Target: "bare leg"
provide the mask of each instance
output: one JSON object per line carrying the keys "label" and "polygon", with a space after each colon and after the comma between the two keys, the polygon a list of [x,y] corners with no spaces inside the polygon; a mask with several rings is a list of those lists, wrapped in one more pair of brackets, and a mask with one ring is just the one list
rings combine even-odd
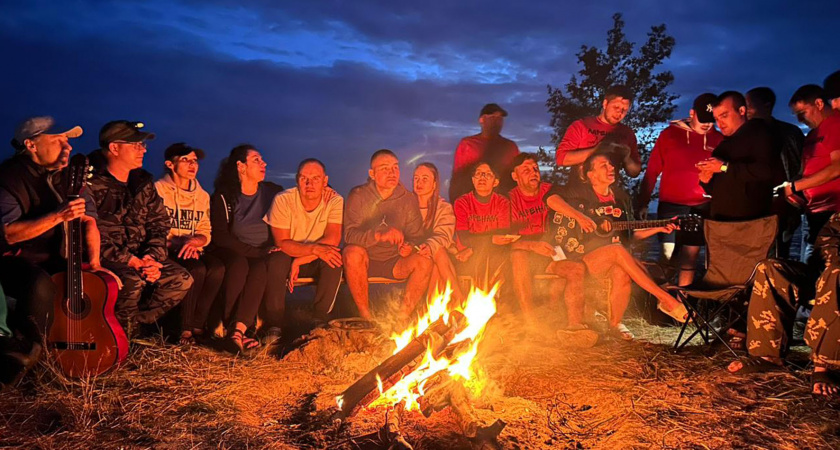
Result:
{"label": "bare leg", "polygon": [[585,305],[584,286],[585,266],[581,263],[570,261],[557,261],[551,263],[547,269],[547,273],[551,273],[559,276],[565,283],[564,297],[567,311],[567,321],[569,327],[582,325]]}
{"label": "bare leg", "polygon": [[363,247],[352,245],[347,245],[343,250],[344,276],[349,289],[361,317],[370,320],[372,317],[369,306],[368,279],[368,272],[369,260],[367,252]]}
{"label": "bare leg", "polygon": [[679,257],[679,267],[680,269],[678,279],[678,286],[687,286],[693,283],[695,271],[695,264],[699,254],[700,246],[682,246]]}
{"label": "bare leg", "polygon": [[405,258],[401,258],[394,267],[393,272],[394,277],[400,279],[407,279],[406,284],[405,291],[400,314],[403,318],[407,318],[414,310],[417,304],[426,292],[428,288],[432,270],[433,262],[429,259],[415,253]]}
{"label": "bare leg", "polygon": [[650,276],[647,272],[623,246],[616,244],[600,247],[584,257],[584,261],[591,274],[596,277],[605,276],[611,267],[618,266],[637,284],[646,291],[658,299],[666,309],[670,311],[677,307],[680,303],[660,287]]}
{"label": "bare leg", "polygon": [[530,265],[530,252],[523,250],[513,250],[511,253],[511,269],[513,281],[513,288],[521,309],[525,317],[530,320],[533,311],[532,292],[532,277]]}
{"label": "bare leg", "polygon": [[[434,263],[435,271],[438,275],[438,279],[441,284],[440,288],[443,289],[447,283],[448,283],[452,290],[454,299],[461,304],[466,299],[461,289],[455,269],[451,259],[448,253],[445,249],[441,248],[434,254]],[[430,284],[431,287],[435,286]]]}
{"label": "bare leg", "polygon": [[610,313],[609,322],[610,328],[616,328],[622,319],[630,300],[632,284],[630,277],[619,266],[613,266],[608,271],[608,276],[611,281],[611,288],[608,296],[609,300]]}

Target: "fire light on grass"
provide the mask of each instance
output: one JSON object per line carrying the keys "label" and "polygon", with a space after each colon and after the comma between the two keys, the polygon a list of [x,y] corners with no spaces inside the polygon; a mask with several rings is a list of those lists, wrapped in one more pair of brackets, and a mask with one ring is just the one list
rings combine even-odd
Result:
{"label": "fire light on grass", "polygon": [[[463,382],[474,395],[479,395],[485,384],[476,378],[477,371],[476,360],[477,350],[487,323],[496,312],[495,295],[500,285],[496,284],[489,292],[473,288],[463,305],[450,305],[451,290],[448,285],[443,294],[435,295],[428,305],[427,312],[417,320],[417,324],[391,337],[395,344],[394,355],[406,347],[411,340],[421,335],[431,324],[440,319],[449,325],[450,311],[457,311],[462,313],[466,320],[466,327],[452,339],[449,345],[456,350],[453,354],[445,354],[435,357],[431,348],[427,348],[425,355],[415,370],[384,391],[380,379],[379,388],[380,396],[368,406],[372,408],[380,406],[392,406],[404,400],[406,410],[419,409],[418,399],[424,395],[424,387],[427,380],[434,375],[445,370],[454,379]],[[469,344],[453,347],[453,345],[463,341]]]}

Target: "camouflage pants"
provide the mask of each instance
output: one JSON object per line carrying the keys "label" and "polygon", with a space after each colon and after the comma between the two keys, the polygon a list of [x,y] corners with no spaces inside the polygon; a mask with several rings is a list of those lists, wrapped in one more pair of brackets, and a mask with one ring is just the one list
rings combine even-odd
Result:
{"label": "camouflage pants", "polygon": [[[116,316],[124,326],[134,323],[153,323],[184,298],[193,284],[193,280],[188,271],[171,260],[167,259],[162,262],[161,276],[155,283],[149,284],[143,280],[138,272],[124,264],[103,261],[102,264],[117,275],[123,283],[123,287],[119,293],[116,305]],[[147,289],[151,294],[142,295]]]}
{"label": "camouflage pants", "polygon": [[815,276],[806,265],[797,261],[768,259],[759,263],[756,268],[756,274],[748,308],[747,325],[747,350],[751,356],[782,358],[787,350],[797,309],[814,297],[814,288]]}
{"label": "camouflage pants", "polygon": [[812,348],[812,359],[816,365],[831,367],[835,369],[840,368],[840,306],[837,291],[840,286],[840,264],[832,263],[827,266],[817,281],[815,303],[812,313],[806,327],[805,338],[806,343]]}

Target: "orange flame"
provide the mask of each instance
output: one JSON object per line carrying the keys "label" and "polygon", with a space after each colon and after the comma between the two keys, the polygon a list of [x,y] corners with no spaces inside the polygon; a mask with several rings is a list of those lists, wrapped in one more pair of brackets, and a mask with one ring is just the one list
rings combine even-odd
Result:
{"label": "orange flame", "polygon": [[[418,399],[423,395],[426,380],[440,371],[446,370],[453,379],[460,379],[475,395],[479,395],[484,387],[484,383],[476,379],[475,357],[487,322],[496,312],[495,295],[499,287],[498,283],[488,292],[473,288],[464,304],[453,309],[462,313],[466,319],[466,328],[452,339],[451,344],[467,341],[471,343],[449,358],[442,356],[438,360],[434,356],[431,349],[427,349],[426,353],[418,368],[400,380],[383,393],[382,381],[377,373],[377,378],[380,396],[369,405],[370,408],[381,406],[392,406],[404,400],[406,410],[419,409]],[[450,314],[449,303],[452,292],[448,285],[443,293],[435,296],[428,304],[428,311],[417,320],[417,325],[409,328],[398,334],[394,334],[390,337],[395,343],[394,355],[400,351],[413,339],[420,335],[433,323],[441,318],[448,324]]]}

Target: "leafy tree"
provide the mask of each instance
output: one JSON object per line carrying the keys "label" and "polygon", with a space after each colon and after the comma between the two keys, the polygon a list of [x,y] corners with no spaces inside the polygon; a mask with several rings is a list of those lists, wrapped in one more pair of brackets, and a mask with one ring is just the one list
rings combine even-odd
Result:
{"label": "leafy tree", "polygon": [[[555,145],[559,143],[569,125],[575,120],[600,114],[602,92],[611,85],[624,84],[635,93],[635,100],[624,123],[636,131],[644,169],[659,130],[653,127],[670,120],[676,108],[673,101],[679,97],[667,91],[675,78],[670,71],[656,71],[657,67],[670,56],[675,44],[674,38],[666,33],[666,25],[652,26],[644,45],[634,54],[636,44],[627,40],[624,31],[624,22],[620,13],[613,14],[613,27],[607,33],[607,47],[603,49],[583,45],[576,55],[582,67],[562,89],[547,85],[549,95],[546,105],[552,116],[551,125],[554,130],[552,141]],[[547,151],[541,148],[539,154],[542,165],[553,167],[548,177],[552,182],[564,182],[568,174],[568,169],[555,167],[554,150]],[[636,193],[640,179],[630,179],[624,176],[623,183],[630,193]]]}

